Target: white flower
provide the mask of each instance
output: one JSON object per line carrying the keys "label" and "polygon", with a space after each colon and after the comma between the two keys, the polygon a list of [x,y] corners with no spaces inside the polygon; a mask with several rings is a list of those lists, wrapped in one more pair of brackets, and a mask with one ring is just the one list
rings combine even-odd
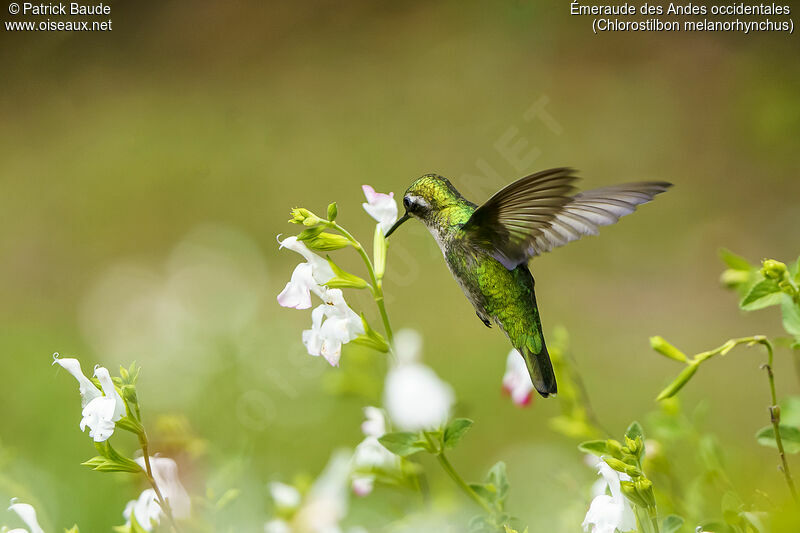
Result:
{"label": "white flower", "polygon": [[332,533],[340,531],[339,524],[347,514],[348,504],[348,483],[351,467],[351,456],[349,452],[340,451],[335,452],[322,474],[316,479],[309,491],[301,507],[292,520],[292,531],[315,533]]}
{"label": "white flower", "polygon": [[278,482],[273,482],[269,484],[270,494],[276,506],[281,509],[295,509],[300,505],[301,499],[301,493],[293,486]]}
{"label": "white flower", "polygon": [[362,426],[362,430],[366,438],[356,447],[353,457],[353,463],[354,473],[351,484],[354,493],[360,496],[365,496],[372,491],[375,479],[375,475],[370,471],[375,468],[383,470],[395,470],[400,468],[400,461],[398,457],[381,445],[378,439],[386,433],[386,423],[383,410],[369,406],[364,409],[366,419]]}
{"label": "white flower", "polygon": [[89,434],[95,442],[101,442],[106,440],[113,434],[116,422],[126,415],[125,405],[115,387],[107,369],[100,366],[95,367],[95,377],[100,381],[102,392],[82,372],[80,363],[77,359],[71,358],[60,359],[56,352],[53,364],[58,364],[68,371],[78,381],[82,402],[82,418],[80,422],[80,428],[83,432],[88,425],[90,430]]}
{"label": "white flower", "polygon": [[[30,530],[30,533],[44,533],[37,520],[35,509],[29,504],[21,503],[17,503],[17,498],[11,499],[9,510],[14,511]],[[18,532],[29,533],[22,529],[15,529],[8,533]]]}
{"label": "white flower", "polygon": [[302,241],[298,241],[294,235],[279,242],[281,248],[287,248],[300,254],[306,259],[306,263],[302,263],[295,268],[290,281],[286,285],[284,289],[278,296],[278,302],[281,306],[299,309],[306,309],[311,307],[311,300],[310,293],[313,292],[323,299],[327,289],[321,286],[335,276],[329,263],[323,258],[311,251]]}
{"label": "white flower", "polygon": [[278,519],[273,519],[266,523],[264,527],[264,533],[292,533],[292,529],[290,524],[284,520]]}
{"label": "white flower", "polygon": [[311,329],[303,331],[302,338],[309,354],[315,356],[321,355],[333,366],[338,366],[342,345],[351,341],[365,332],[361,318],[346,304],[341,289],[329,289],[325,296],[327,301],[312,311],[312,325]]}
{"label": "white flower", "polygon": [[602,476],[611,492],[610,496],[606,494],[604,488],[601,494],[595,496],[582,524],[585,532],[591,529],[592,533],[612,533],[616,530],[623,532],[636,530],[636,522],[634,514],[627,500],[622,494],[620,482],[621,476],[604,462],[599,462],[597,466],[599,474]]}
{"label": "white flower", "polygon": [[128,502],[123,512],[123,516],[126,520],[126,526],[130,527],[131,523],[131,515],[135,516],[136,522],[146,531],[151,531],[153,527],[153,522],[159,523],[162,510],[156,498],[156,494],[154,489],[147,489],[142,492],[137,500],[132,500]]}
{"label": "white flower", "polygon": [[388,194],[378,193],[370,185],[363,185],[362,189],[368,202],[361,204],[368,214],[379,223],[384,234],[390,229],[397,219],[398,213],[398,208],[396,203],[393,198],[393,191]]}
{"label": "white flower", "polygon": [[92,400],[102,396],[102,392],[83,374],[80,363],[76,358],[59,358],[59,353],[53,355],[54,360],[52,364],[57,364],[69,372],[79,383],[79,390],[81,397],[81,406],[84,407]]}
{"label": "white flower", "polygon": [[417,331],[406,328],[397,332],[394,337],[394,351],[399,364],[419,362],[421,360],[422,344],[422,337]]}
{"label": "white flower", "polygon": [[[396,346],[398,363],[387,373],[384,391],[384,404],[393,423],[402,430],[413,431],[438,428],[446,422],[455,399],[452,388],[440,379],[433,370],[415,360],[416,354],[404,353],[405,347],[402,343]],[[401,339],[411,334],[402,331],[396,336]]]}
{"label": "white flower", "polygon": [[[187,492],[180,481],[178,474],[178,468],[175,461],[165,457],[151,456],[149,459],[152,473],[156,483],[162,495],[167,502],[171,509],[174,517],[180,519],[189,517],[191,510],[191,501]],[[146,470],[146,465],[143,457],[138,457],[134,461]]]}
{"label": "white flower", "polygon": [[525,406],[529,404],[532,398],[533,384],[523,357],[516,349],[512,349],[509,353],[507,358],[506,371],[503,377],[503,389],[510,395],[513,402],[519,406]]}

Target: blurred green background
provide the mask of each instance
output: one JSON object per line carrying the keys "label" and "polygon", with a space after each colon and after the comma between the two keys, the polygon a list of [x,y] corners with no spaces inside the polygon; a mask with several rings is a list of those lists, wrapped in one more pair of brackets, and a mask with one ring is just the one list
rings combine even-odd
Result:
{"label": "blurred green background", "polygon": [[[136,359],[143,367],[139,389],[146,423],[173,414],[151,430],[155,449],[177,456],[189,491],[243,489],[231,508],[242,529],[257,531],[268,513],[266,481],[319,472],[336,446],[354,446],[360,439],[361,408],[370,398],[348,393],[348,367],[367,367],[376,356],[348,345],[339,370],[305,354],[299,335],[310,323],[309,312],[283,309],[274,302],[300,256],[277,248],[275,235],[297,230],[286,223],[288,208],[301,205],[322,213],[329,201],[339,202],[340,222],[369,243],[374,222],[360,208],[362,183],[399,195],[414,178],[426,172],[441,172],[476,203],[515,178],[537,169],[566,165],[580,169],[584,188],[645,179],[671,180],[676,188],[619,224],[532,262],[544,326],[565,325],[598,416],[616,433],[654,407],[655,394],[679,369],[649,349],[647,338],[658,333],[691,352],[712,347],[735,335],[782,335],[777,309],[745,316],[718,282],[717,248],[725,245],[755,261],[767,256],[788,261],[797,256],[800,185],[800,68],[798,39],[787,34],[591,34],[590,19],[568,16],[568,5],[542,2],[340,3],[206,2],[113,2],[111,33],[0,33],[0,348],[3,382],[0,388],[0,496],[17,496],[36,504],[45,530],[79,523],[82,531],[104,531],[121,521],[122,507],[140,491],[124,476],[97,474],[78,464],[95,453],[89,438],[78,431],[79,405],[74,380],[49,365],[53,351],[111,367]],[[512,487],[509,508],[535,530],[559,527],[562,511],[582,518],[594,473],[583,465],[573,442],[550,431],[546,421],[558,412],[558,400],[536,401],[529,409],[517,409],[499,392],[508,344],[499,331],[484,328],[450,276],[435,244],[421,225],[408,224],[393,237],[385,288],[394,328],[415,327],[425,336],[425,360],[457,391],[458,413],[477,422],[452,459],[469,478],[479,478],[497,459],[507,460]],[[773,451],[757,446],[752,433],[767,423],[768,392],[757,352],[736,351],[700,372],[682,396],[688,411],[703,400],[710,412],[705,425],[726,443],[733,478],[745,495],[760,489],[785,498]],[[790,355],[784,348],[775,355],[779,393],[798,393]],[[355,501],[353,515],[364,524],[381,523],[365,501]],[[350,302],[378,322],[369,301],[353,294]],[[430,463],[434,487],[449,487]],[[516,161],[506,154],[514,143],[522,157]],[[135,444],[115,437],[121,449]]]}

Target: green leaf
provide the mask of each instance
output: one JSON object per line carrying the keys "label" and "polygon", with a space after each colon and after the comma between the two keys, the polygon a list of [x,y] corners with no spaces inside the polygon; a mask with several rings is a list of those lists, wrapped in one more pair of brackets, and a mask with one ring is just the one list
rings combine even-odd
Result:
{"label": "green leaf", "polygon": [[357,336],[352,342],[374,349],[383,353],[387,353],[391,348],[382,335],[370,327],[363,314],[361,316],[363,326],[365,330],[365,334]]}
{"label": "green leaf", "polygon": [[331,260],[329,256],[326,258],[334,273],[334,277],[327,281],[324,285],[330,288],[350,288],[361,289],[366,288],[369,284],[363,279],[342,269]]}
{"label": "green leaf", "polygon": [[418,433],[406,432],[393,432],[384,435],[377,440],[387,449],[396,455],[403,457],[411,455],[427,449],[428,445],[420,436]]}
{"label": "green leaf", "polygon": [[782,297],[782,293],[776,281],[771,279],[764,279],[754,285],[740,303],[740,308],[744,310],[756,310],[771,306],[780,304]]}
{"label": "green leaf", "polygon": [[796,336],[800,335],[800,307],[790,297],[786,296],[781,303],[781,307],[783,318],[783,326],[786,331],[792,335]]}
{"label": "green leaf", "polygon": [[503,461],[499,461],[490,469],[487,480],[490,484],[494,486],[496,490],[497,496],[496,502],[501,510],[503,509],[503,504],[507,496],[510,486],[507,477],[507,471],[505,463]]}
{"label": "green leaf", "polygon": [[473,424],[472,420],[465,418],[456,418],[447,425],[444,432],[444,447],[450,449],[454,448]]}
{"label": "green leaf", "polygon": [[800,257],[795,261],[795,262],[788,266],[788,271],[791,277],[796,281],[800,281]]}
{"label": "green leaf", "polygon": [[[785,452],[793,454],[800,452],[800,430],[796,427],[780,424],[779,429],[782,443]],[[777,444],[775,437],[774,428],[770,425],[759,430],[755,436],[759,444],[769,447],[777,448]]]}
{"label": "green leaf", "polygon": [[699,366],[698,364],[690,364],[683,370],[673,382],[660,392],[655,401],[661,401],[665,399],[670,398],[679,392],[688,382],[696,372]]}
{"label": "green leaf", "polygon": [[669,515],[662,521],[661,533],[675,533],[681,528],[684,523],[684,519],[682,517],[675,515]]}
{"label": "green leaf", "polygon": [[78,524],[74,525],[73,526],[73,527],[69,529],[64,528],[64,533],[79,533],[79,529],[77,525]]}
{"label": "green leaf", "polygon": [[781,410],[781,422],[784,424],[789,426],[800,427],[800,396],[793,395],[795,396],[788,396],[783,398],[779,403]]}
{"label": "green leaf", "polygon": [[754,268],[746,259],[724,248],[721,248],[718,253],[721,260],[731,269],[748,271]]}
{"label": "green leaf", "polygon": [[593,440],[584,442],[578,445],[578,449],[583,452],[595,455],[600,456],[607,454],[608,452],[605,440]]}
{"label": "green leaf", "polygon": [[634,441],[638,436],[644,441],[644,436],[643,429],[641,425],[638,421],[633,421],[629,426],[626,431],[625,436]]}

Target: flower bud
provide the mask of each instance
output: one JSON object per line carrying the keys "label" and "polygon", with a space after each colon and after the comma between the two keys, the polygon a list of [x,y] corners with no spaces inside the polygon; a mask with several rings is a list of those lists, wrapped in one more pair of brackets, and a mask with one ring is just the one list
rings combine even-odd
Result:
{"label": "flower bud", "polygon": [[729,269],[721,273],[720,280],[721,284],[729,288],[734,288],[749,282],[751,273],[749,271]]}
{"label": "flower bud", "polygon": [[640,495],[635,486],[633,482],[629,481],[621,481],[621,491],[625,497],[635,505],[639,507],[647,508],[647,504],[646,500]]}
{"label": "flower bud", "polygon": [[762,267],[761,272],[766,278],[780,281],[782,280],[787,270],[786,265],[782,262],[770,259],[767,259],[762,262]]}
{"label": "flower bud", "polygon": [[328,205],[327,212],[327,217],[329,221],[333,222],[337,216],[338,214],[338,208],[336,202],[332,202],[332,203]]}
{"label": "flower bud", "polygon": [[297,224],[301,224],[307,226],[315,226],[321,222],[321,219],[308,210],[304,208],[296,208],[290,211],[291,218],[289,222]]}
{"label": "flower bud", "polygon": [[623,453],[621,443],[613,439],[608,439],[606,442],[606,448],[612,456],[619,459]]}
{"label": "flower bud", "polygon": [[660,393],[656,399],[657,402],[673,396],[678,393],[683,386],[685,386],[696,372],[699,364],[695,363],[691,363],[679,374],[677,378]]}
{"label": "flower bud", "polygon": [[650,343],[652,348],[659,353],[671,359],[686,363],[688,360],[687,356],[660,336],[654,336],[650,338]]}
{"label": "flower bud", "polygon": [[640,477],[641,473],[638,468],[627,464],[620,460],[610,457],[604,457],[602,458],[610,467],[618,472],[622,472],[632,477]]}
{"label": "flower bud", "polygon": [[317,236],[304,241],[307,247],[316,251],[330,251],[343,248],[349,245],[351,243],[343,236],[326,232],[322,232]]}
{"label": "flower bud", "polygon": [[653,491],[653,484],[649,479],[642,477],[633,482],[636,491],[646,503],[646,507],[655,507],[655,499]]}

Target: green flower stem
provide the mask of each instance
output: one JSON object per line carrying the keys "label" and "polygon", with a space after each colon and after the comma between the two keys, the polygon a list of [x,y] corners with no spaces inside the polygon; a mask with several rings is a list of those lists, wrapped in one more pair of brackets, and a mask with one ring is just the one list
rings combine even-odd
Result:
{"label": "green flower stem", "polygon": [[473,490],[455,470],[447,458],[442,450],[435,454],[439,462],[442,467],[458,486],[476,503],[488,514],[492,516],[495,514],[485,501]]}
{"label": "green flower stem", "polygon": [[451,478],[467,495],[471,499],[483,509],[490,517],[496,514],[487,504],[465,481],[457,472],[444,454],[444,449],[433,440],[427,432],[424,432],[425,437],[432,448],[436,450],[434,454],[442,467]]}
{"label": "green flower stem", "polygon": [[773,364],[773,349],[771,344],[768,340],[764,339],[759,342],[764,345],[768,353],[768,363],[763,366],[767,371],[772,403],[769,408],[770,416],[781,463],[781,468],[793,499],[796,504],[800,504],[795,484],[790,472],[784,449],[780,432],[780,410],[777,404],[777,397],[774,379]]}
{"label": "green flower stem", "polygon": [[152,473],[148,448],[148,440],[145,432],[143,430],[139,435],[139,441],[143,454],[145,466],[145,476],[155,492],[159,505],[168,518],[170,523],[171,528],[175,533],[179,533],[180,531],[174,518],[171,508],[166,500],[163,496],[158,486]]}
{"label": "green flower stem", "polygon": [[388,342],[393,347],[393,334],[384,302],[384,298],[382,288],[382,281],[377,278],[372,262],[360,242],[355,239],[349,232],[335,222],[325,221],[325,224],[341,233],[353,246],[362,258],[367,268],[372,284],[372,290],[374,299],[378,307],[383,323]]}

